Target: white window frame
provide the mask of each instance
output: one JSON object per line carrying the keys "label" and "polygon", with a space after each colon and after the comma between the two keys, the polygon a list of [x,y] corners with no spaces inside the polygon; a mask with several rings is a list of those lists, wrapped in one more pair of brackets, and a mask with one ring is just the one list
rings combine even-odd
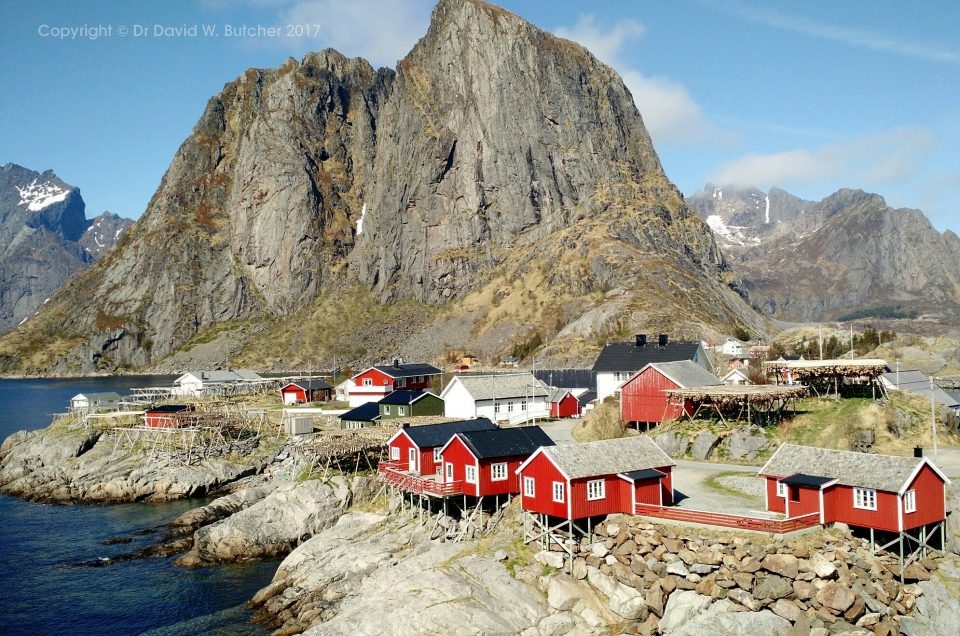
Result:
{"label": "white window frame", "polygon": [[531,477],[524,477],[524,496],[529,497],[535,497],[535,478]]}
{"label": "white window frame", "polygon": [[405,416],[406,414],[406,407],[401,405],[402,406],[398,406],[398,415],[401,416]]}
{"label": "white window frame", "polygon": [[916,498],[916,490],[908,490],[904,495],[904,513],[913,513],[917,511]]}
{"label": "white window frame", "polygon": [[514,408],[514,402],[512,401],[508,401],[507,406],[507,412],[509,413],[513,412]]}
{"label": "white window frame", "polygon": [[390,405],[383,405],[384,409],[384,415],[390,415],[391,413],[391,409]]}
{"label": "white window frame", "polygon": [[508,464],[504,462],[491,464],[490,468],[491,472],[491,481],[506,481],[508,477],[507,474],[507,468]]}
{"label": "white window frame", "polygon": [[590,501],[605,499],[605,479],[596,479],[587,481],[587,500]]}
{"label": "white window frame", "polygon": [[363,378],[362,381],[362,386],[367,387],[371,387],[373,386],[373,382],[372,378]]}
{"label": "white window frame", "polygon": [[406,378],[402,377],[396,379],[394,385],[397,388],[402,388],[406,386]]}
{"label": "white window frame", "polygon": [[400,459],[400,448],[396,446],[392,446],[390,452],[391,460],[396,461]]}
{"label": "white window frame", "polygon": [[786,498],[787,494],[787,485],[781,481],[778,480],[776,484],[776,495],[782,498]]}
{"label": "white window frame", "polygon": [[477,484],[477,473],[475,465],[465,465],[465,483]]}
{"label": "white window frame", "polygon": [[565,486],[564,482],[553,481],[552,484],[552,501],[556,503],[564,503],[565,499],[564,494]]}
{"label": "white window frame", "polygon": [[442,461],[441,452],[441,447],[435,447],[433,450],[433,458],[435,463],[438,463]]}
{"label": "white window frame", "polygon": [[877,502],[876,489],[855,487],[853,490],[853,507],[859,509],[877,511]]}
{"label": "white window frame", "polygon": [[495,414],[500,414],[500,413],[502,409],[502,403],[496,402],[495,402],[494,406],[494,410]]}

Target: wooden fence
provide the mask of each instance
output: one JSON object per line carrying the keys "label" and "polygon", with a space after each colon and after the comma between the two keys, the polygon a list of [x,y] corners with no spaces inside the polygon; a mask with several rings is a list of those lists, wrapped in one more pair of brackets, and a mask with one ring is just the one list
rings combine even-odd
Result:
{"label": "wooden fence", "polygon": [[785,534],[819,525],[820,521],[819,512],[783,520],[736,515],[670,507],[665,507],[649,504],[638,503],[635,507],[635,515],[653,517],[682,522],[779,534]]}

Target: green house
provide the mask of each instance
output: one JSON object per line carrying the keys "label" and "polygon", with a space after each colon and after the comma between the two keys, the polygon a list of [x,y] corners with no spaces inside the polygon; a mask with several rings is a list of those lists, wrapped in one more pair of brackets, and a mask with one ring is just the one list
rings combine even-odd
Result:
{"label": "green house", "polygon": [[430,391],[418,389],[416,390],[404,390],[394,391],[379,401],[378,405],[380,410],[380,421],[384,420],[415,416],[444,415],[444,403],[442,399]]}

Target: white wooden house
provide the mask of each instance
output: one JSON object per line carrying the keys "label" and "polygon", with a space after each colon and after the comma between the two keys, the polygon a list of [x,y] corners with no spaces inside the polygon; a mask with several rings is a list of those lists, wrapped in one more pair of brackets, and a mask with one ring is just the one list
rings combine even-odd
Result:
{"label": "white wooden house", "polygon": [[549,389],[529,372],[482,375],[460,375],[455,377],[444,389],[440,396],[444,401],[444,413],[445,417],[470,418],[485,417],[494,421],[507,421],[514,424],[526,421],[533,418],[549,418]]}

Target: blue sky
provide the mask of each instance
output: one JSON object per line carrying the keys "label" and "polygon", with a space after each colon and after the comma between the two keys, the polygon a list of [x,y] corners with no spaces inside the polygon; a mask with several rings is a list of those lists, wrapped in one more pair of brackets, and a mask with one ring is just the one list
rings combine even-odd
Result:
{"label": "blue sky", "polygon": [[[802,3],[752,0],[614,1],[607,2],[507,0],[499,4],[546,30],[580,42],[621,74],[636,100],[668,176],[688,195],[708,182],[780,188],[816,201],[845,186],[882,194],[891,206],[921,208],[939,230],[960,230],[960,2],[933,0],[923,3],[808,0]],[[106,209],[136,219],[144,210],[176,150],[189,133],[210,98],[249,67],[276,67],[287,58],[328,47],[392,68],[425,32],[434,3],[417,0],[176,0],[165,2],[82,2],[6,0],[0,5],[0,88],[0,165],[11,161],[36,170],[53,169],[63,180],[80,187],[91,217]],[[226,37],[226,30],[258,27],[279,27],[277,36]],[[178,34],[172,30],[197,25],[197,36]],[[204,35],[203,26],[216,28],[216,36]],[[102,36],[88,37],[100,26]]]}

